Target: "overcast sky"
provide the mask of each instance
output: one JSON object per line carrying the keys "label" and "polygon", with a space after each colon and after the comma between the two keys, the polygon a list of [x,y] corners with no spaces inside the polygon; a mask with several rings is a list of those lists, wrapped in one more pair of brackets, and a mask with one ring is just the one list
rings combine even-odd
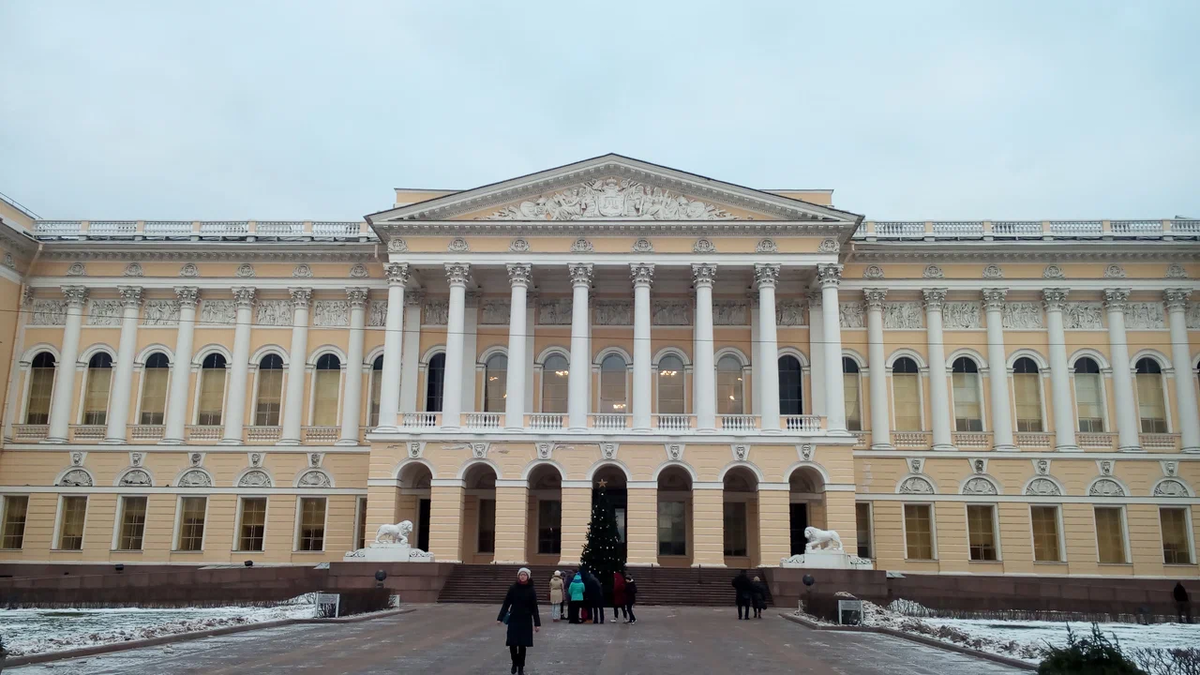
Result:
{"label": "overcast sky", "polygon": [[67,2],[56,0],[0,0],[0,190],[47,218],[142,219],[348,219],[391,206],[394,186],[464,189],[612,151],[755,188],[835,188],[834,205],[877,219],[1131,218],[1200,217],[1200,1],[1126,2],[747,2],[386,2]]}

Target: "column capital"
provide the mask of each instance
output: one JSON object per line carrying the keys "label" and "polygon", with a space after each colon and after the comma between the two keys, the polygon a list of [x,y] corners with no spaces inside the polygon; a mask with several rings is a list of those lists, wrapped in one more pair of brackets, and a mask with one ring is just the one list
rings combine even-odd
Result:
{"label": "column capital", "polygon": [[864,290],[864,296],[868,309],[881,309],[888,291],[886,288],[869,288]]}
{"label": "column capital", "polygon": [[1128,300],[1131,293],[1131,289],[1125,288],[1118,288],[1116,289],[1104,289],[1104,306],[1107,311],[1111,312],[1115,311],[1124,313]]}
{"label": "column capital", "polygon": [[511,287],[522,286],[528,288],[532,282],[532,265],[527,263],[511,263],[506,265]]}
{"label": "column capital", "polygon": [[143,298],[143,288],[135,286],[119,286],[118,289],[123,305],[127,307],[131,306],[138,307],[142,304]]}
{"label": "column capital", "polygon": [[310,288],[288,288],[291,295],[291,300],[295,308],[300,309],[306,309],[310,306],[313,290]]}
{"label": "column capital", "polygon": [[715,277],[717,270],[717,265],[712,263],[694,263],[692,266],[693,282],[696,287],[711,287],[715,281]]}
{"label": "column capital", "polygon": [[835,287],[839,285],[842,277],[843,269],[843,265],[839,264],[825,264],[817,266],[817,277],[818,283],[821,288],[825,288],[831,286]]}
{"label": "column capital", "polygon": [[444,266],[448,282],[452,287],[457,286],[465,287],[470,274],[470,265],[467,263],[446,263]]}
{"label": "column capital", "polygon": [[237,308],[248,308],[252,307],[256,299],[256,290],[254,287],[243,286],[239,287],[234,287],[232,291]]}
{"label": "column capital", "polygon": [[174,288],[179,304],[181,308],[188,307],[195,308],[199,299],[199,287],[182,286]]}
{"label": "column capital", "polygon": [[984,301],[985,311],[1002,311],[1004,306],[1008,290],[1007,288],[986,288],[981,290]]}
{"label": "column capital", "polygon": [[389,285],[407,285],[409,278],[410,271],[408,263],[389,263],[385,265],[385,272]]}
{"label": "column capital", "polygon": [[1069,289],[1065,288],[1047,288],[1043,290],[1043,305],[1047,311],[1062,311],[1069,295]]}
{"label": "column capital", "polygon": [[774,288],[777,284],[781,269],[781,265],[777,264],[763,263],[756,263],[754,267],[755,283],[758,288],[768,287]]}
{"label": "column capital", "polygon": [[932,310],[940,311],[945,303],[947,292],[947,288],[928,288],[922,290],[924,305],[927,311]]}
{"label": "column capital", "polygon": [[350,287],[346,289],[347,300],[352,309],[364,309],[368,303],[369,289],[364,287]]}
{"label": "column capital", "polygon": [[593,263],[568,263],[568,270],[572,286],[590,286],[593,279]]}
{"label": "column capital", "polygon": [[83,286],[62,286],[61,290],[70,307],[82,308],[86,302],[89,292],[87,288]]}
{"label": "column capital", "polygon": [[1168,311],[1175,310],[1179,310],[1186,311],[1189,299],[1192,293],[1191,289],[1183,288],[1164,289],[1164,298],[1166,305]]}
{"label": "column capital", "polygon": [[635,287],[644,285],[649,287],[652,283],[655,269],[655,265],[651,263],[631,263],[630,268],[632,281]]}

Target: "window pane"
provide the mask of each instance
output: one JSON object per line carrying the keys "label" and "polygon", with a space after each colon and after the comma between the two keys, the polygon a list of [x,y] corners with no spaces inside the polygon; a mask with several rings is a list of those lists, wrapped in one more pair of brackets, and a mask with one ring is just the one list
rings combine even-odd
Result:
{"label": "window pane", "polygon": [[100,354],[92,359],[87,372],[87,385],[84,403],[83,424],[88,425],[102,425],[106,423],[109,394],[112,372],[112,360],[107,354]]}
{"label": "window pane", "polygon": [[241,523],[239,528],[238,551],[264,551],[265,520],[267,504],[267,498],[243,498],[242,503]]}
{"label": "window pane", "polygon": [[64,550],[81,550],[84,525],[86,513],[87,497],[79,496],[63,497],[62,504],[62,514],[60,534],[58,548]]}
{"label": "window pane", "polygon": [[142,550],[143,540],[147,507],[147,497],[142,497],[122,497],[121,527],[118,542],[118,550]]}
{"label": "window pane", "polygon": [[1039,432],[1044,431],[1041,416],[1041,379],[1038,373],[1017,373],[1012,376],[1017,423],[1017,432]]}
{"label": "window pane", "polygon": [[324,537],[326,500],[322,498],[301,498],[300,503],[301,519],[297,549],[301,551],[320,551],[324,549]]}
{"label": "window pane", "polygon": [[507,368],[508,361],[505,355],[494,355],[486,361],[485,373],[484,412],[505,412],[506,408]]}
{"label": "window pane", "polygon": [[477,550],[480,553],[494,553],[495,549],[495,499],[479,499]]}
{"label": "window pane", "polygon": [[[155,356],[162,356],[155,353],[147,362],[143,370],[142,394],[140,420],[140,424],[153,425],[159,425],[164,424],[166,397],[167,399],[168,381],[170,372],[168,367],[150,367]],[[166,361],[164,356],[162,362]]]}
{"label": "window pane", "polygon": [[561,554],[561,501],[555,500],[538,500],[538,554]]}
{"label": "window pane", "polygon": [[0,544],[0,548],[7,549],[22,549],[28,502],[28,496],[6,496],[4,500],[4,519],[3,540]]}
{"label": "window pane", "polygon": [[546,413],[567,413],[567,407],[569,366],[565,358],[558,354],[553,354],[544,361],[543,372],[542,411]]}
{"label": "window pane", "polygon": [[1099,557],[1099,563],[1126,563],[1123,526],[1123,516],[1121,508],[1105,507],[1095,507],[1095,516]]}
{"label": "window pane", "polygon": [[442,412],[443,396],[445,365],[445,353],[438,353],[431,358],[426,369],[426,412]]}
{"label": "window pane", "polygon": [[337,424],[338,408],[338,400],[341,374],[339,370],[317,370],[315,374],[313,412],[313,426],[333,426]]}
{"label": "window pane", "polygon": [[358,549],[364,548],[366,544],[366,528],[367,506],[367,498],[358,498],[357,503],[358,508],[357,510],[356,539],[355,548]]}
{"label": "window pane", "polygon": [[659,555],[687,555],[686,526],[685,520],[686,506],[685,502],[669,501],[659,501],[658,506],[658,527]]}
{"label": "window pane", "polygon": [[255,426],[278,426],[280,422],[283,370],[279,369],[264,370],[260,368],[258,375],[258,395],[255,414]]}
{"label": "window pane", "polygon": [[969,372],[954,372],[952,376],[954,403],[956,422],[956,430],[962,432],[983,431],[982,424],[978,373]]}
{"label": "window pane", "polygon": [[1104,402],[1101,384],[1101,376],[1097,373],[1081,373],[1077,371],[1074,377],[1079,426],[1079,432],[1104,432],[1103,418]]}
{"label": "window pane", "polygon": [[978,561],[992,561],[997,560],[994,526],[994,507],[990,505],[967,505],[967,512],[970,552],[970,559]]}
{"label": "window pane", "polygon": [[25,424],[47,424],[48,420],[55,372],[53,357],[44,352],[35,357],[30,373],[30,381],[29,396]]}
{"label": "window pane", "polygon": [[802,370],[799,360],[795,356],[785,355],[778,360],[779,395],[780,399],[779,408],[781,415],[803,415]]}
{"label": "window pane", "polygon": [[904,505],[907,558],[915,560],[933,560],[933,550],[931,525],[931,505]]}
{"label": "window pane", "polygon": [[206,497],[186,497],[181,499],[180,533],[178,551],[201,551],[203,547],[203,539],[205,523]]}
{"label": "window pane", "polygon": [[658,367],[658,414],[685,414],[684,371],[682,362],[678,357],[669,355],[660,359]]}
{"label": "window pane", "polygon": [[371,373],[368,418],[368,426],[373,428],[379,425],[380,400],[382,380],[382,358],[376,360],[376,364],[381,368],[373,368]]}
{"label": "window pane", "polygon": [[871,508],[869,503],[856,503],[856,519],[857,553],[858,557],[868,559],[872,558],[871,543],[872,539],[871,534]]}
{"label": "window pane", "polygon": [[1160,521],[1162,537],[1164,560],[1164,564],[1192,564],[1192,559],[1187,530],[1187,523],[1186,510],[1181,508],[1162,508],[1160,512]]}
{"label": "window pane", "polygon": [[747,556],[747,511],[745,502],[724,502],[724,556]]}
{"label": "window pane", "polygon": [[895,426],[897,431],[920,431],[922,427],[920,407],[919,375],[904,373],[898,374],[894,373],[892,377],[895,414]]}
{"label": "window pane", "polygon": [[1142,433],[1168,433],[1162,385],[1162,374],[1138,373],[1136,377],[1141,428]]}
{"label": "window pane", "polygon": [[742,368],[740,363],[734,356],[726,356],[721,358],[717,365],[718,414],[743,414],[743,385]]}
{"label": "window pane", "polygon": [[223,364],[218,368],[202,368],[201,373],[201,391],[197,424],[214,426],[222,423],[223,398],[225,382],[225,369]]}
{"label": "window pane", "polygon": [[600,376],[600,413],[625,413],[627,408],[626,399],[626,363],[622,357],[614,354],[607,357],[602,361]]}
{"label": "window pane", "polygon": [[862,429],[859,385],[860,380],[858,372],[843,374],[844,384],[844,398],[847,429],[853,431],[858,431]]}
{"label": "window pane", "polygon": [[1038,562],[1060,562],[1060,550],[1057,511],[1057,506],[1032,506],[1031,512],[1034,547],[1034,560]]}

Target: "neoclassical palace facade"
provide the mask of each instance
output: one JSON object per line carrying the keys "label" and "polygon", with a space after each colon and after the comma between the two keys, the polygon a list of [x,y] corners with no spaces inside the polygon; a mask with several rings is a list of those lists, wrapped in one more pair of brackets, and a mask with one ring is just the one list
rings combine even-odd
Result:
{"label": "neoclassical palace facade", "polygon": [[1197,578],[1200,466],[1200,308],[1191,297],[1200,276],[1200,220],[884,222],[832,207],[829,190],[755,190],[613,154],[465,191],[396,190],[395,207],[354,222],[45,220],[0,202],[0,376],[4,377],[0,563],[313,563],[340,559],[386,523],[413,521],[415,544],[447,562],[577,563],[595,489],[602,482],[615,505],[630,565],[770,567],[803,550],[805,525],[837,530],[847,549],[881,569],[918,573],[1166,577]]}

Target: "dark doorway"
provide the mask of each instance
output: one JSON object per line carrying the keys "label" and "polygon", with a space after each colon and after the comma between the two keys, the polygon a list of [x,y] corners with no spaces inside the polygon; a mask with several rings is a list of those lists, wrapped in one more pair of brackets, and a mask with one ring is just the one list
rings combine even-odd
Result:
{"label": "dark doorway", "polygon": [[420,499],[419,503],[417,537],[417,548],[424,551],[429,551],[429,537],[430,521],[431,499]]}
{"label": "dark doorway", "polygon": [[802,392],[802,375],[801,364],[795,356],[785,355],[778,360],[778,370],[780,405],[780,415],[803,415]]}
{"label": "dark doorway", "polygon": [[790,503],[790,554],[793,555],[803,554],[805,552],[807,541],[804,535],[804,531],[808,524],[806,503]]}
{"label": "dark doorway", "polygon": [[627,486],[624,473],[616,467],[604,467],[596,473],[593,483],[592,504],[595,505],[598,492],[597,488],[601,480],[605,480],[605,490],[609,504],[613,511],[620,537],[619,554],[622,559],[627,559],[627,550],[626,539],[627,535],[626,518],[628,499]]}

